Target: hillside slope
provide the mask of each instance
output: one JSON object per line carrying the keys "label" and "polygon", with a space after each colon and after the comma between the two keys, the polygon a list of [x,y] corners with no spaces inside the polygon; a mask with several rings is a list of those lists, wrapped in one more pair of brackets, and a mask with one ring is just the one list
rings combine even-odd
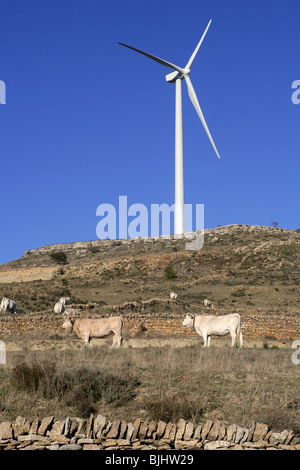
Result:
{"label": "hillside slope", "polygon": [[100,307],[138,301],[148,301],[153,298],[165,300],[169,299],[169,294],[173,289],[178,295],[179,307],[181,303],[194,308],[203,308],[203,301],[206,297],[212,300],[216,309],[243,309],[287,315],[299,315],[300,283],[300,233],[279,228],[243,225],[232,225],[205,230],[205,243],[200,251],[186,251],[184,240],[156,238],[128,240],[102,240],[47,246],[27,251],[22,258],[0,266],[0,297],[5,296],[16,300],[18,313],[52,312],[54,304],[61,295],[69,295],[75,304],[95,303]]}

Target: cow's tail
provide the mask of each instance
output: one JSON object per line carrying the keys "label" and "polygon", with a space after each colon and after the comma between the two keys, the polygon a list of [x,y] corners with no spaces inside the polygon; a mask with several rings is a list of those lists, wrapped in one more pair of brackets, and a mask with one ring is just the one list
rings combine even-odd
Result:
{"label": "cow's tail", "polygon": [[121,317],[121,326],[120,333],[121,337],[120,341],[120,345],[122,345],[123,337],[123,333],[124,319],[125,318]]}
{"label": "cow's tail", "polygon": [[237,331],[239,339],[239,347],[242,347],[243,345],[243,338],[241,324],[241,320],[239,316],[239,321]]}

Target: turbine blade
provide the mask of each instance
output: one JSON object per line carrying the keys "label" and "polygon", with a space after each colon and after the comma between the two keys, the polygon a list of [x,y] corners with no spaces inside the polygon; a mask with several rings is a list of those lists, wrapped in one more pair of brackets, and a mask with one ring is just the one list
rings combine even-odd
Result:
{"label": "turbine blade", "polygon": [[212,20],[210,20],[207,27],[198,44],[190,58],[186,66],[186,68],[190,68],[200,47],[202,43],[210,25]]}
{"label": "turbine blade", "polygon": [[206,132],[215,151],[218,157],[219,159],[220,157],[211,135],[208,128],[202,112],[199,103],[194,89],[190,79],[188,75],[185,78],[187,86],[189,96],[194,106]]}
{"label": "turbine blade", "polygon": [[125,44],[119,42],[119,44],[130,49],[131,49],[144,55],[165,66],[182,73],[185,71],[183,69],[169,62],[159,58],[155,56],[138,49]]}

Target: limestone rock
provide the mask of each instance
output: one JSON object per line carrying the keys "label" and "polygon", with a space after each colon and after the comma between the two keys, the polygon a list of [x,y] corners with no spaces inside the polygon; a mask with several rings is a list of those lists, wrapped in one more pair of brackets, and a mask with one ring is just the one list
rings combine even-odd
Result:
{"label": "limestone rock", "polygon": [[148,428],[148,424],[150,424],[146,421],[140,424],[140,426],[138,434],[139,439],[141,440],[145,439],[145,438],[147,434]]}
{"label": "limestone rock", "polygon": [[92,437],[93,435],[93,426],[94,418],[94,414],[91,414],[87,422],[86,429],[86,436],[88,437]]}
{"label": "limestone rock", "polygon": [[100,437],[104,428],[106,424],[106,417],[105,417],[101,415],[97,415],[97,416],[94,420],[93,428],[94,432],[94,434],[98,437]]}
{"label": "limestone rock", "polygon": [[229,441],[217,440],[215,441],[213,441],[204,443],[204,450],[215,450],[223,448],[227,448],[231,446],[232,445]]}
{"label": "limestone rock", "polygon": [[177,431],[176,435],[175,440],[181,440],[183,437],[185,431],[186,425],[186,420],[182,419],[179,419],[177,426]]}
{"label": "limestone rock", "polygon": [[157,426],[157,430],[156,433],[158,438],[161,438],[163,435],[165,431],[166,425],[166,423],[162,421],[159,421]]}
{"label": "limestone rock", "polygon": [[133,434],[134,429],[134,425],[132,423],[128,423],[127,428],[126,439],[130,440]]}
{"label": "limestone rock", "polygon": [[177,427],[176,429],[176,424],[169,422],[166,427],[164,435],[162,439],[163,442],[167,442],[170,443],[174,441],[176,433]]}
{"label": "limestone rock", "polygon": [[30,434],[38,434],[38,430],[40,423],[38,416],[36,416],[32,422],[30,428],[28,432]]}
{"label": "limestone rock", "polygon": [[137,438],[139,430],[141,423],[141,419],[139,418],[137,418],[134,422],[133,424],[134,428],[132,435],[132,440],[135,440]]}
{"label": "limestone rock", "polygon": [[46,435],[46,433],[52,425],[54,420],[54,416],[49,416],[45,418],[44,418],[41,423],[38,430],[38,434],[44,436]]}
{"label": "limestone rock", "polygon": [[60,446],[58,450],[82,450],[82,446],[77,444],[67,444]]}
{"label": "limestone rock", "polygon": [[70,417],[68,416],[65,421],[64,430],[64,435],[67,437],[71,437],[70,433],[72,421]]}
{"label": "limestone rock", "polygon": [[21,435],[28,434],[31,426],[31,422],[26,419],[25,417],[19,416],[16,419],[14,425],[13,423],[14,435],[16,436]]}
{"label": "limestone rock", "polygon": [[106,448],[110,447],[114,447],[117,446],[117,440],[115,439],[107,439],[103,442],[102,443],[102,447]]}
{"label": "limestone rock", "polygon": [[210,430],[208,434],[208,439],[212,441],[216,440],[220,440],[224,438],[225,434],[226,431],[225,426],[221,421],[217,420],[216,420]]}
{"label": "limestone rock", "polygon": [[268,425],[260,423],[256,423],[255,429],[254,431],[252,440],[255,442],[259,441],[263,441],[269,430]]}
{"label": "limestone rock", "polygon": [[202,425],[200,424],[198,425],[197,425],[196,429],[195,429],[193,438],[195,439],[199,439],[200,441],[201,435]]}
{"label": "limestone rock", "polygon": [[204,424],[202,429],[201,436],[202,440],[206,439],[207,436],[210,430],[213,425],[213,421],[211,420],[207,420]]}
{"label": "limestone rock", "polygon": [[248,434],[249,433],[248,429],[243,427],[237,426],[236,434],[235,436],[234,443],[239,444],[237,443],[241,443],[247,440]]}
{"label": "limestone rock", "polygon": [[269,442],[261,440],[259,441],[253,442],[245,441],[242,446],[243,446],[244,450],[245,448],[250,449],[263,449],[267,447],[268,443]]}
{"label": "limestone rock", "polygon": [[87,426],[87,420],[82,418],[79,418],[78,421],[78,427],[76,433],[76,435],[81,434],[85,434]]}
{"label": "limestone rock", "polygon": [[99,445],[95,444],[84,444],[83,446],[83,450],[93,451],[96,450],[101,450],[101,447]]}
{"label": "limestone rock", "polygon": [[120,421],[116,420],[118,421],[113,421],[112,425],[109,431],[106,435],[106,438],[109,439],[113,439],[118,437],[120,425],[121,424]]}
{"label": "limestone rock", "polygon": [[127,427],[127,422],[125,421],[121,421],[119,433],[119,439],[124,439],[125,435],[126,435]]}
{"label": "limestone rock", "polygon": [[13,430],[12,423],[7,421],[0,423],[0,440],[11,439],[13,439]]}
{"label": "limestone rock", "polygon": [[194,430],[194,426],[192,422],[188,422],[186,425],[185,430],[183,437],[183,440],[186,441],[191,440]]}
{"label": "limestone rock", "polygon": [[289,434],[289,430],[285,430],[281,432],[272,432],[269,438],[269,443],[274,444],[276,443],[283,444],[286,440]]}
{"label": "limestone rock", "polygon": [[193,439],[189,441],[185,441],[181,440],[175,441],[175,449],[178,450],[191,450],[198,447],[196,446],[199,444],[199,440],[197,439]]}
{"label": "limestone rock", "polygon": [[155,421],[151,421],[149,424],[147,432],[147,437],[151,438],[153,434],[156,430],[157,426],[157,423]]}
{"label": "limestone rock", "polygon": [[29,442],[40,441],[44,441],[45,439],[45,437],[40,435],[32,434],[28,434],[24,435],[19,435],[18,437],[18,441],[21,442]]}
{"label": "limestone rock", "polygon": [[55,440],[60,437],[64,434],[65,421],[55,421],[49,433],[49,437],[51,440]]}

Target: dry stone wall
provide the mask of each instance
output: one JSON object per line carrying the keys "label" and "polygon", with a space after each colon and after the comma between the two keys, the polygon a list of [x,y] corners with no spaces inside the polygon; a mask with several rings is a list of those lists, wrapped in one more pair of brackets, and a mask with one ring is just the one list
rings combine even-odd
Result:
{"label": "dry stone wall", "polygon": [[[152,313],[134,312],[134,309],[116,309],[112,312],[111,308],[109,313],[86,313],[82,316],[94,318],[112,315],[122,315],[124,318],[124,338],[141,334],[150,334],[192,336],[198,336],[191,328],[183,328],[182,323],[185,311],[181,314],[173,313]],[[242,331],[244,337],[253,338],[260,338],[264,339],[270,337],[277,339],[295,340],[300,338],[300,318],[297,316],[286,316],[258,313],[240,312],[242,323]],[[10,337],[17,338],[18,335],[25,334],[32,334],[34,336],[41,334],[56,335],[54,334],[62,335],[63,331],[61,327],[66,315],[60,315],[48,314],[20,315],[10,315],[0,316],[0,339],[4,340]],[[216,314],[216,312],[209,312],[209,314]]]}
{"label": "dry stone wall", "polygon": [[255,422],[248,428],[242,427],[235,424],[228,425],[218,420],[196,424],[180,419],[177,423],[158,421],[145,421],[137,418],[132,424],[121,420],[110,421],[102,415],[92,415],[87,419],[68,417],[63,420],[56,420],[54,416],[49,416],[42,419],[36,417],[31,421],[19,415],[15,421],[5,421],[0,424],[0,450],[127,450],[166,450],[170,449],[185,450],[208,450],[229,449],[233,450],[266,449],[300,450],[300,437],[291,430],[285,430],[278,432],[272,431],[266,424]]}

